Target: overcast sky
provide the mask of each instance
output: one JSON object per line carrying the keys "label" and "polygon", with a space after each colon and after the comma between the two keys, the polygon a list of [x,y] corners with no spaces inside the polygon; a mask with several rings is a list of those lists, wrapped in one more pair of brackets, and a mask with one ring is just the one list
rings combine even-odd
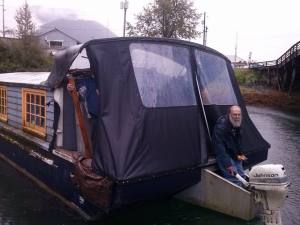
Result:
{"label": "overcast sky", "polygon": [[[259,61],[278,59],[287,49],[300,40],[300,15],[299,11],[300,1],[298,0],[194,0],[194,5],[199,13],[206,11],[207,17],[207,22],[208,30],[207,45],[217,50],[226,55],[234,55],[236,42],[237,44],[237,55],[246,60],[252,51],[252,59]],[[59,18],[74,18],[79,19],[94,20],[109,28],[118,36],[122,36],[123,16],[123,12],[120,8],[120,0],[27,0],[28,3],[33,13],[35,23],[39,24]],[[11,28],[15,26],[14,18],[16,11],[24,2],[24,0],[4,0],[6,9],[5,14],[6,26]],[[133,23],[136,14],[142,11],[143,7],[147,5],[152,0],[129,0],[129,7],[127,11],[127,21]],[[202,39],[191,40],[202,44]],[[2,19],[0,23],[2,29]],[[202,30],[201,25],[198,30]]]}

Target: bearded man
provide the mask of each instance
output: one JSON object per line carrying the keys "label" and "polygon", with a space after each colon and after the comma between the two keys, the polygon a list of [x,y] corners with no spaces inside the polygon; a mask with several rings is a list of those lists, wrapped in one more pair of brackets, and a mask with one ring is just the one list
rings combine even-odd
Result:
{"label": "bearded man", "polygon": [[237,173],[244,178],[245,176],[244,170],[241,162],[247,159],[243,152],[243,149],[241,145],[241,126],[242,120],[241,109],[238,105],[234,105],[229,108],[227,115],[221,116],[217,121],[214,127],[213,131],[212,140],[213,148],[215,153],[218,166],[224,178],[225,178],[239,185],[242,185],[234,175]]}

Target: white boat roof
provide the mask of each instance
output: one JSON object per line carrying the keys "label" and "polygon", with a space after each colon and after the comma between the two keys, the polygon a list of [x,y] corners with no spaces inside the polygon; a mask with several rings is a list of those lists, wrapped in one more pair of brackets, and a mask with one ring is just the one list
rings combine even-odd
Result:
{"label": "white boat roof", "polygon": [[0,73],[0,82],[13,83],[27,84],[38,85],[42,85],[42,82],[46,81],[48,78],[50,74],[50,72],[17,72],[13,73]]}

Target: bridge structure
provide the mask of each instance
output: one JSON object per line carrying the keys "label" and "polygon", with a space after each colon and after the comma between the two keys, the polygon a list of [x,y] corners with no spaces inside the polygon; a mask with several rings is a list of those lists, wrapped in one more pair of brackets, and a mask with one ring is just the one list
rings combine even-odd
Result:
{"label": "bridge structure", "polygon": [[290,93],[295,90],[300,90],[300,40],[290,48],[281,56],[277,60],[260,62],[249,63],[249,69],[259,71],[267,76],[269,85],[276,87],[280,90],[284,91],[288,91]]}

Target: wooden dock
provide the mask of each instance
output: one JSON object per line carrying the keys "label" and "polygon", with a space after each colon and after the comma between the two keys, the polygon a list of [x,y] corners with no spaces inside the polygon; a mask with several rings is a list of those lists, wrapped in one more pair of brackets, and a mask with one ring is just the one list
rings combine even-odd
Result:
{"label": "wooden dock", "polygon": [[287,91],[290,93],[295,90],[300,90],[300,40],[290,48],[281,56],[277,60],[260,62],[250,63],[249,65],[249,69],[257,70],[262,72],[268,76],[268,81],[270,86],[274,86],[283,91]]}

